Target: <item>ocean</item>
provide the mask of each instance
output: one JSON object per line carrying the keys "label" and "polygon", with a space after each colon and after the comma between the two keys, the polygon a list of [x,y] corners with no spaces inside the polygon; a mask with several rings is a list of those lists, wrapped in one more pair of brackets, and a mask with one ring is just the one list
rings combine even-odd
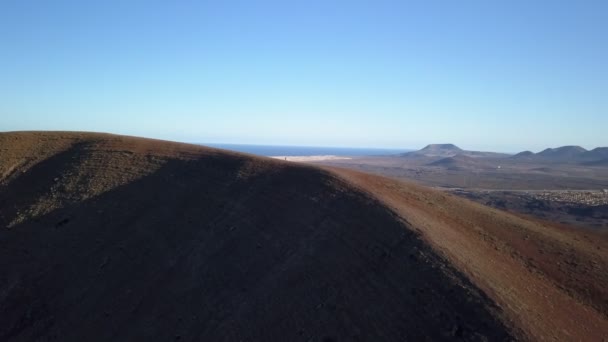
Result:
{"label": "ocean", "polygon": [[206,143],[201,145],[229,150],[270,157],[275,156],[323,156],[327,155],[338,156],[378,156],[393,155],[411,151],[411,149],[395,149],[373,148],[357,148],[335,147],[319,147],[297,146],[282,146],[260,145],[226,144]]}

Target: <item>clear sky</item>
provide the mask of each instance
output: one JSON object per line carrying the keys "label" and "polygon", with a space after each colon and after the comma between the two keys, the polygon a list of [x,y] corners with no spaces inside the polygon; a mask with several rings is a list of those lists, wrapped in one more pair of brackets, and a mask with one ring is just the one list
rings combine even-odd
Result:
{"label": "clear sky", "polygon": [[463,148],[504,151],[535,150],[569,144],[587,147],[608,146],[608,1],[510,0],[451,1],[312,0],[302,1],[185,1],[179,0],[61,1],[1,0],[0,5],[0,130],[77,130],[102,131],[191,142],[212,142],[292,145],[390,147],[417,148],[429,143],[454,143]]}

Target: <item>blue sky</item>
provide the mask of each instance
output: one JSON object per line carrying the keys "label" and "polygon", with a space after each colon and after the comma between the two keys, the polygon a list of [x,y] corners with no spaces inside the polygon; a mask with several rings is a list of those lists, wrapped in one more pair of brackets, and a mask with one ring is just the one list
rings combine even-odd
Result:
{"label": "blue sky", "polygon": [[0,130],[75,130],[102,131],[183,141],[291,145],[417,148],[429,143],[452,142],[464,148],[501,151],[538,150],[551,146],[574,144],[590,148],[608,144],[608,1],[428,1],[284,1],[49,1],[5,0],[0,2]]}

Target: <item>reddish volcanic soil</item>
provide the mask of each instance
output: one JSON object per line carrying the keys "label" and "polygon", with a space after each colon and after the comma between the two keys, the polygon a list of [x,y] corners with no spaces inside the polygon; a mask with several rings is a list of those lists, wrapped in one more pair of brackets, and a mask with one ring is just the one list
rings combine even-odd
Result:
{"label": "reddish volcanic soil", "polygon": [[42,132],[0,133],[0,341],[53,341],[112,340],[249,341],[560,340],[600,341],[608,338],[608,236],[529,220],[422,187],[369,174],[332,168],[320,168],[179,143],[94,133]]}
{"label": "reddish volcanic soil", "polygon": [[579,231],[569,227],[529,220],[440,192],[419,186],[354,171],[333,170],[363,190],[372,193],[408,222],[427,242],[448,259],[474,283],[499,304],[504,311],[508,325],[520,328],[528,340],[573,340],[596,341],[608,338],[608,266],[608,235],[585,230]]}

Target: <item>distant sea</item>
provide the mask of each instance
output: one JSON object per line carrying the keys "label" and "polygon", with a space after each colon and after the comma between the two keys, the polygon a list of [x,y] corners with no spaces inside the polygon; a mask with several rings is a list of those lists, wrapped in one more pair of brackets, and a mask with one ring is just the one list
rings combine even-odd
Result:
{"label": "distant sea", "polygon": [[282,146],[260,145],[225,144],[206,143],[201,145],[246,153],[263,156],[317,156],[324,155],[347,156],[376,156],[393,155],[411,151],[410,149],[395,149],[373,148],[357,148],[335,147],[319,147],[297,146]]}

